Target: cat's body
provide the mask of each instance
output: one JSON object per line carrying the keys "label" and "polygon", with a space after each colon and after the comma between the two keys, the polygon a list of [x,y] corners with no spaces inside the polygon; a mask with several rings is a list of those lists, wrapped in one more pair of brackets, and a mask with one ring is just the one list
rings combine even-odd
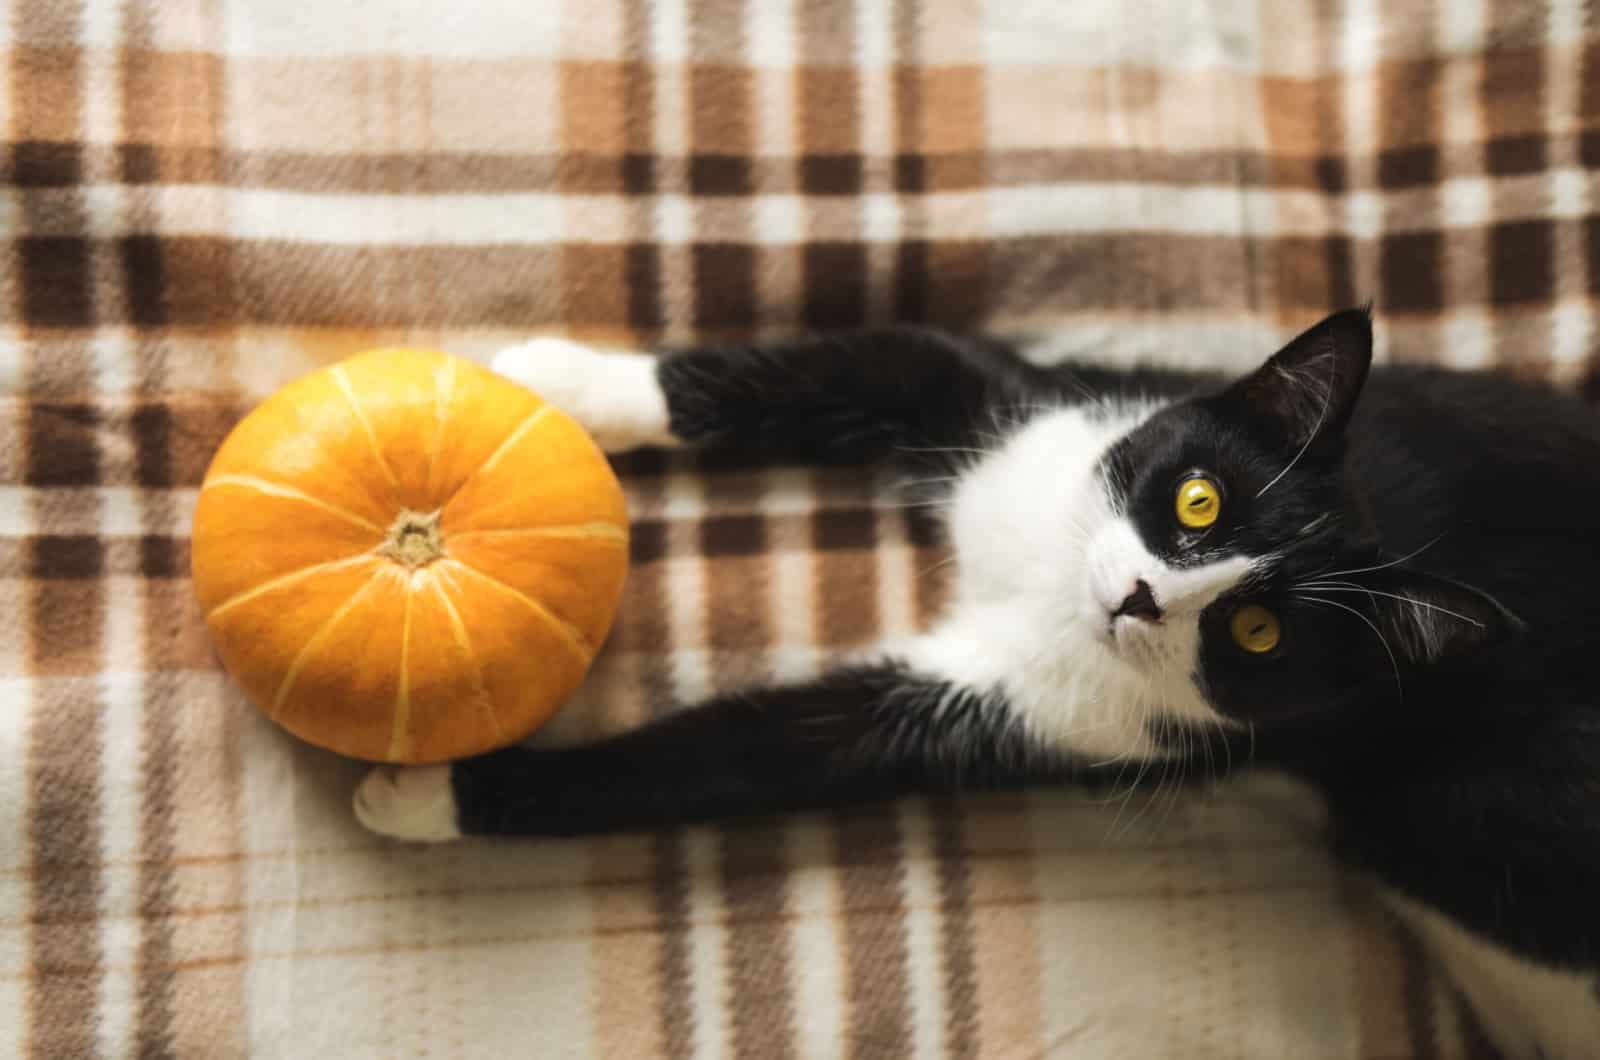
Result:
{"label": "cat's body", "polygon": [[816,806],[928,788],[996,786],[1098,776],[1152,759],[1277,766],[1316,784],[1328,799],[1342,856],[1381,885],[1455,974],[1500,1046],[1512,1055],[1600,1056],[1600,695],[1600,424],[1575,398],[1490,377],[1368,367],[1371,329],[1363,314],[1341,314],[1296,340],[1258,372],[1231,386],[1217,376],[1032,366],[1003,344],[908,330],[644,358],[547,341],[507,352],[496,365],[576,414],[608,445],[708,443],[827,463],[896,456],[934,484],[957,564],[952,602],[930,631],[842,665],[816,682],[717,700],[603,744],[565,751],[510,750],[443,769],[374,774],[358,794],[358,814],[380,832],[430,840],[466,833],[572,834]]}

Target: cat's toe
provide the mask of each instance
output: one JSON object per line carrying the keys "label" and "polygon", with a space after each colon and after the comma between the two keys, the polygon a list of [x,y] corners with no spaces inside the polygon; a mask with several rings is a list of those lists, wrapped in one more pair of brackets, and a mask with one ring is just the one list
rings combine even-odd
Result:
{"label": "cat's toe", "polygon": [[366,828],[378,834],[409,841],[440,842],[461,838],[449,765],[402,768],[382,767],[373,769],[358,787],[354,797],[354,814]]}
{"label": "cat's toe", "polygon": [[655,371],[656,359],[648,354],[602,350],[561,337],[540,337],[502,350],[491,360],[493,370],[536,392],[580,422],[606,451],[619,451],[646,445],[671,445],[676,441],[670,431],[667,404]]}

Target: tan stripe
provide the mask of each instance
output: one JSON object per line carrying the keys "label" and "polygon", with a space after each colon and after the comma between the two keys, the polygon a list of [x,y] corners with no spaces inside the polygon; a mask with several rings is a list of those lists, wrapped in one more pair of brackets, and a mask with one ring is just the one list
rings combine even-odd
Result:
{"label": "tan stripe", "polygon": [[593,650],[582,631],[553,613],[545,606],[514,587],[453,557],[439,560],[440,565],[466,572],[506,594],[518,599],[538,615],[583,662],[586,667],[593,654]]}
{"label": "tan stripe", "polygon": [[[974,1056],[1013,1052],[1026,1056],[1048,1055],[1041,1015],[1053,1001],[1042,997],[1043,972],[1041,950],[1050,945],[1039,916],[1037,848],[1040,842],[1032,826],[1026,797],[993,797],[964,805],[961,853],[963,880],[951,880],[961,892],[970,924],[975,1000],[960,998],[967,987],[959,975],[948,979],[947,1005],[951,1013],[950,1034],[952,1043],[974,1042]],[[958,1034],[955,1014],[971,1010],[977,1027]],[[947,840],[941,835],[941,857]]]}
{"label": "tan stripe", "polygon": [[[600,839],[591,857],[595,1009],[606,1017],[596,1020],[596,1049],[600,1056],[657,1057],[684,1055],[689,1037],[684,1021],[687,1012],[681,895],[672,874],[681,869],[667,839],[646,835]],[[656,529],[634,537],[634,557],[611,637],[580,692],[588,716],[583,723],[591,737],[633,727],[671,703],[671,678],[665,638],[666,592]],[[653,519],[661,512],[661,478],[623,473],[628,509],[639,519]],[[637,26],[645,9],[642,5],[625,5],[628,24]],[[641,560],[638,549],[650,548],[651,554]],[[568,711],[561,711],[554,722],[560,723]]]}
{"label": "tan stripe", "polygon": [[668,985],[663,973],[669,966],[666,940],[659,914],[660,893],[650,863],[658,841],[643,835],[600,837],[590,845],[590,873],[585,886],[590,898],[594,936],[590,942],[594,970],[596,1054],[601,1057],[657,1058],[670,1055],[661,1019]]}
{"label": "tan stripe", "polygon": [[938,806],[932,817],[940,903],[943,914],[941,938],[946,1055],[956,1058],[979,1056],[979,1002],[975,935],[972,905],[973,899],[972,858],[966,849],[964,839],[964,813],[958,804]]}
{"label": "tan stripe", "polygon": [[[245,859],[240,838],[241,780],[244,774],[241,728],[253,721],[245,711],[224,708],[230,691],[220,675],[209,673],[163,675],[145,708],[171,716],[177,739],[171,759],[159,768],[171,769],[175,775],[170,802],[174,812],[166,827],[172,836],[171,859],[163,879],[152,872],[151,888],[167,895],[171,910],[161,924],[170,934],[174,963],[185,963],[172,976],[173,1056],[245,1056],[245,1004],[246,964],[234,961],[204,962],[205,956],[245,954],[251,913],[245,882]],[[180,911],[199,905],[215,908],[216,914],[203,918],[185,917]],[[167,650],[157,643],[164,630],[154,625],[146,654]],[[154,977],[161,973],[153,966],[146,973]]]}
{"label": "tan stripe", "polygon": [[1340,876],[1338,894],[1349,921],[1353,952],[1351,965],[1359,974],[1354,984],[1359,1032],[1359,1055],[1363,1057],[1397,1057],[1410,1055],[1412,1033],[1405,1004],[1408,993],[1406,960],[1390,914],[1375,902],[1369,885]]}
{"label": "tan stripe", "polygon": [[328,513],[381,535],[385,534],[385,529],[356,514],[331,503],[318,498],[295,487],[269,481],[252,475],[224,474],[208,480],[201,491],[228,486],[256,491],[271,495],[300,501],[314,506]]}
{"label": "tan stripe", "polygon": [[[812,518],[812,547],[820,552],[815,567],[816,586],[815,597],[820,606],[813,638],[819,647],[837,649],[859,647],[875,640],[883,630],[878,597],[877,516],[867,508],[831,508],[847,495],[837,491]],[[855,477],[853,481],[837,471],[820,473],[818,478],[831,480],[832,486],[822,486],[838,491],[847,481],[856,497],[871,491],[870,483]]]}
{"label": "tan stripe", "polygon": [[908,1056],[912,1044],[907,969],[907,944],[899,863],[904,855],[893,807],[876,807],[853,811],[839,818],[836,827],[842,922],[848,972],[847,993],[850,1015],[847,1050],[852,1057]]}
{"label": "tan stripe", "polygon": [[1393,928],[1403,967],[1402,997],[1403,1001],[1412,1060],[1437,1060],[1439,1031],[1436,1023],[1434,1005],[1434,977],[1428,958],[1420,941],[1408,928],[1395,921]]}
{"label": "tan stripe", "polygon": [[[726,956],[728,971],[733,1055],[784,1060],[793,1056],[797,1025],[792,982],[792,957],[789,944],[787,866],[784,846],[770,821],[723,828],[721,843],[721,870],[726,914],[729,924]],[[807,1021],[800,1019],[797,1028],[803,1030]]]}
{"label": "tan stripe", "polygon": [[[399,488],[399,481],[383,454],[374,429],[350,383],[344,364],[335,364],[331,370],[331,374],[341,392],[347,400],[368,441],[375,460],[393,487]],[[437,457],[437,438],[433,457]]]}

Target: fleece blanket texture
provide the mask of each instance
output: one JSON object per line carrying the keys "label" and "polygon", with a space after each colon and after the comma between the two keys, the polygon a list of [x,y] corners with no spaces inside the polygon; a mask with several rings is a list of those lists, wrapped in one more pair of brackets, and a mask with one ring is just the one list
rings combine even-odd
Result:
{"label": "fleece blanket texture", "polygon": [[[348,808],[361,767],[296,743],[252,710],[216,666],[188,583],[188,523],[209,454],[252,403],[300,373],[380,343],[431,345],[477,359],[538,331],[641,346],[899,321],[1060,335],[1049,355],[1242,369],[1333,306],[1374,302],[1382,359],[1441,362],[1591,386],[1600,259],[1600,15],[1581,0],[1076,0],[589,0],[448,4],[409,0],[12,0],[0,5],[0,982],[0,1055],[24,1057],[721,1057],[1428,1058],[1484,1055],[1473,1021],[1422,955],[1330,861],[1315,800],[1276,783],[1229,784],[1189,797],[1057,793],[931,802],[597,841],[405,847],[365,835]],[[585,689],[542,738],[577,741],[620,730],[717,689],[812,672],[833,654],[927,623],[941,604],[941,552],[865,469],[830,471],[645,453],[619,459],[635,521],[632,576],[617,629]]]}

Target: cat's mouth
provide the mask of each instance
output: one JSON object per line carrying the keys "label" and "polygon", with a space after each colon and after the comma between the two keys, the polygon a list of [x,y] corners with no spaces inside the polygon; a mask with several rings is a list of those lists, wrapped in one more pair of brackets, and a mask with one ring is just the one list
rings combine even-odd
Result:
{"label": "cat's mouth", "polygon": [[1101,639],[1114,655],[1130,663],[1147,663],[1158,655],[1158,644],[1164,632],[1163,624],[1123,615],[1112,615],[1101,624]]}

